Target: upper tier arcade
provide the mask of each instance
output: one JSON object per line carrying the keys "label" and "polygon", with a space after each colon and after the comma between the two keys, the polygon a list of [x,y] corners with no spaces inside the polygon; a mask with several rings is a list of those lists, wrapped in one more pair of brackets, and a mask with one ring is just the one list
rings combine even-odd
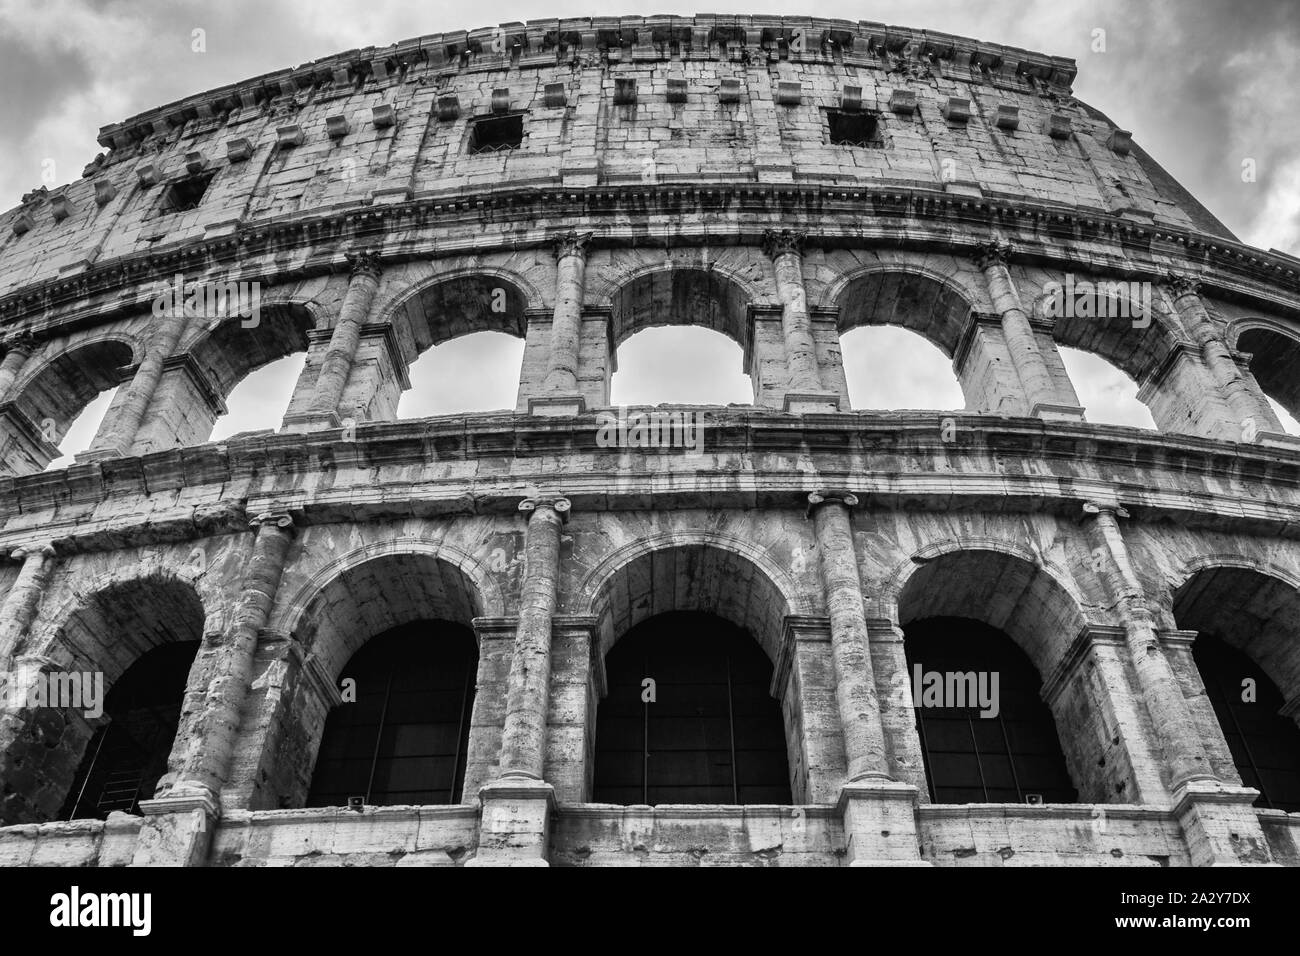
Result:
{"label": "upper tier arcade", "polygon": [[[103,153],[70,186],[34,192],[0,219],[0,437],[5,474],[26,476],[53,461],[73,419],[98,392],[122,385],[83,463],[204,444],[231,391],[251,370],[300,351],[307,361],[282,422],[291,432],[393,420],[410,364],[431,346],[479,330],[525,339],[516,411],[565,415],[607,406],[618,346],[641,329],[669,324],[709,326],[741,346],[756,406],[790,413],[850,411],[838,336],[860,325],[900,325],[924,336],[950,359],[970,413],[1081,421],[1085,415],[1057,346],[1093,351],[1131,376],[1160,431],[1236,442],[1286,444],[1265,394],[1300,413],[1290,370],[1300,349],[1300,262],[1244,246],[1120,130],[1071,96],[1072,61],[930,32],[842,21],[710,16],[549,21],[435,36],[349,53],[191,97],[102,130]],[[262,311],[249,323],[217,309],[168,315],[160,288],[257,289]],[[1080,280],[1099,290],[1091,306],[1060,298]]]}

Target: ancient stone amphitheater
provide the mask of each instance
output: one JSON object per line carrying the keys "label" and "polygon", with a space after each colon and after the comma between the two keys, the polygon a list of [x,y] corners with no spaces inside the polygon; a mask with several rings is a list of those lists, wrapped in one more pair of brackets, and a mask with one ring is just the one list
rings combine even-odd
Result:
{"label": "ancient stone amphitheater", "polygon": [[[1300,864],[1300,453],[1264,396],[1300,412],[1300,260],[1244,246],[1105,116],[1072,98],[1073,61],[957,37],[865,22],[702,16],[515,23],[358,50],[194,96],[105,128],[84,177],[0,215],[0,436],[6,477],[0,480],[1,862],[11,865],[1079,865]],[[672,416],[611,430],[609,388],[619,345],[656,325],[704,325],[741,345],[753,404],[671,408]],[[889,324],[916,331],[948,355],[966,400],[963,412],[851,409],[838,338],[856,326]],[[409,365],[433,345],[488,329],[525,342],[515,409],[399,421]],[[1059,356],[1062,345],[1095,353],[1133,377],[1159,430],[1090,424]],[[230,391],[259,366],[301,351],[306,361],[279,429],[208,441]],[[91,446],[68,467],[48,469],[71,422],[98,393],[118,391]],[[226,290],[186,308],[159,290]]]}

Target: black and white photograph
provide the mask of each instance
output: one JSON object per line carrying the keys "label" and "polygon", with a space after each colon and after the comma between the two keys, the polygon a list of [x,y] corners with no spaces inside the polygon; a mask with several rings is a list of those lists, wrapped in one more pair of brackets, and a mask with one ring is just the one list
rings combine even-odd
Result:
{"label": "black and white photograph", "polygon": [[[514,0],[474,9],[410,0],[0,0],[0,887],[16,931],[70,940],[193,944],[200,913],[216,945],[238,930],[237,900],[280,898],[306,921],[302,945],[344,945],[331,920],[350,910],[373,945],[385,918],[448,918],[486,885],[460,868],[820,870],[752,886],[698,874],[699,888],[647,873],[608,893],[679,893],[684,914],[757,926],[798,903],[934,921],[937,938],[964,930],[932,909],[941,893],[979,922],[1038,921],[1057,938],[1238,944],[1291,923],[1300,838],[1300,5],[1259,0],[941,0],[633,6]],[[495,885],[480,921],[523,935],[513,894],[556,893],[546,916],[600,901],[577,873]]]}

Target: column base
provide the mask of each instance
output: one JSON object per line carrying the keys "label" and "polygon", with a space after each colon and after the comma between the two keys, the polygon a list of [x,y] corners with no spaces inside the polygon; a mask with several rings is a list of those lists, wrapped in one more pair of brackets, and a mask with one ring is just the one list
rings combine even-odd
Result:
{"label": "column base", "polygon": [[535,415],[553,417],[582,415],[586,411],[585,398],[581,395],[553,395],[555,396],[530,397],[527,401],[528,414]]}
{"label": "column base", "polygon": [[1042,418],[1048,420],[1081,422],[1085,420],[1085,411],[1084,407],[1049,403],[1036,403],[1031,412],[1032,417]]}
{"label": "column base", "polygon": [[341,419],[336,411],[327,414],[309,413],[299,413],[291,415],[286,415],[281,424],[281,431],[289,433],[303,433],[313,431],[340,427]]}
{"label": "column base", "polygon": [[783,410],[791,414],[828,413],[838,412],[840,398],[837,392],[830,391],[818,391],[814,392],[789,392],[784,395],[783,402]]}
{"label": "column base", "polygon": [[848,783],[841,789],[836,808],[842,817],[845,835],[847,865],[854,867],[879,866],[932,866],[921,857],[918,821],[919,792],[915,786],[891,780],[875,778]]}
{"label": "column base", "polygon": [[122,449],[110,447],[93,449],[74,454],[74,462],[79,465],[128,457],[128,453]]}
{"label": "column base", "polygon": [[481,789],[479,795],[482,809],[477,850],[474,857],[464,865],[473,867],[494,866],[548,866],[549,827],[556,805],[553,786],[543,781],[525,777],[509,777],[499,779]]}
{"label": "column base", "polygon": [[1281,865],[1273,861],[1269,846],[1252,803],[1259,795],[1259,791],[1245,787],[1230,786],[1214,780],[1196,779],[1175,788],[1173,812],[1182,827],[1193,866],[1240,866]]}
{"label": "column base", "polygon": [[165,797],[140,802],[141,811],[145,818],[139,833],[139,840],[131,863],[133,867],[165,866],[196,867],[206,863],[215,824],[220,817],[220,805],[218,797],[206,788],[180,793],[173,793]]}
{"label": "column base", "polygon": [[1300,451],[1300,436],[1292,435],[1287,433],[1268,431],[1259,431],[1256,435],[1256,443],[1267,447],[1288,449],[1294,451]]}

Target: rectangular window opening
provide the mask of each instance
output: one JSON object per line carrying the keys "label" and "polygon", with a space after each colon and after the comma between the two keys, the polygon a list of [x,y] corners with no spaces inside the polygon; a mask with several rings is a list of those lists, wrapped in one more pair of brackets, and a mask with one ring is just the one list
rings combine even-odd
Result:
{"label": "rectangular window opening", "polygon": [[507,116],[482,118],[474,121],[472,125],[469,152],[473,154],[490,153],[519,148],[522,144],[523,130],[523,114]]}
{"label": "rectangular window opening", "polygon": [[189,177],[174,183],[167,189],[163,197],[161,208],[163,212],[177,212],[191,210],[199,205],[214,174],[208,173]]}
{"label": "rectangular window opening", "polygon": [[827,118],[832,144],[862,147],[878,147],[882,145],[879,133],[879,126],[877,116],[864,111],[827,110]]}

